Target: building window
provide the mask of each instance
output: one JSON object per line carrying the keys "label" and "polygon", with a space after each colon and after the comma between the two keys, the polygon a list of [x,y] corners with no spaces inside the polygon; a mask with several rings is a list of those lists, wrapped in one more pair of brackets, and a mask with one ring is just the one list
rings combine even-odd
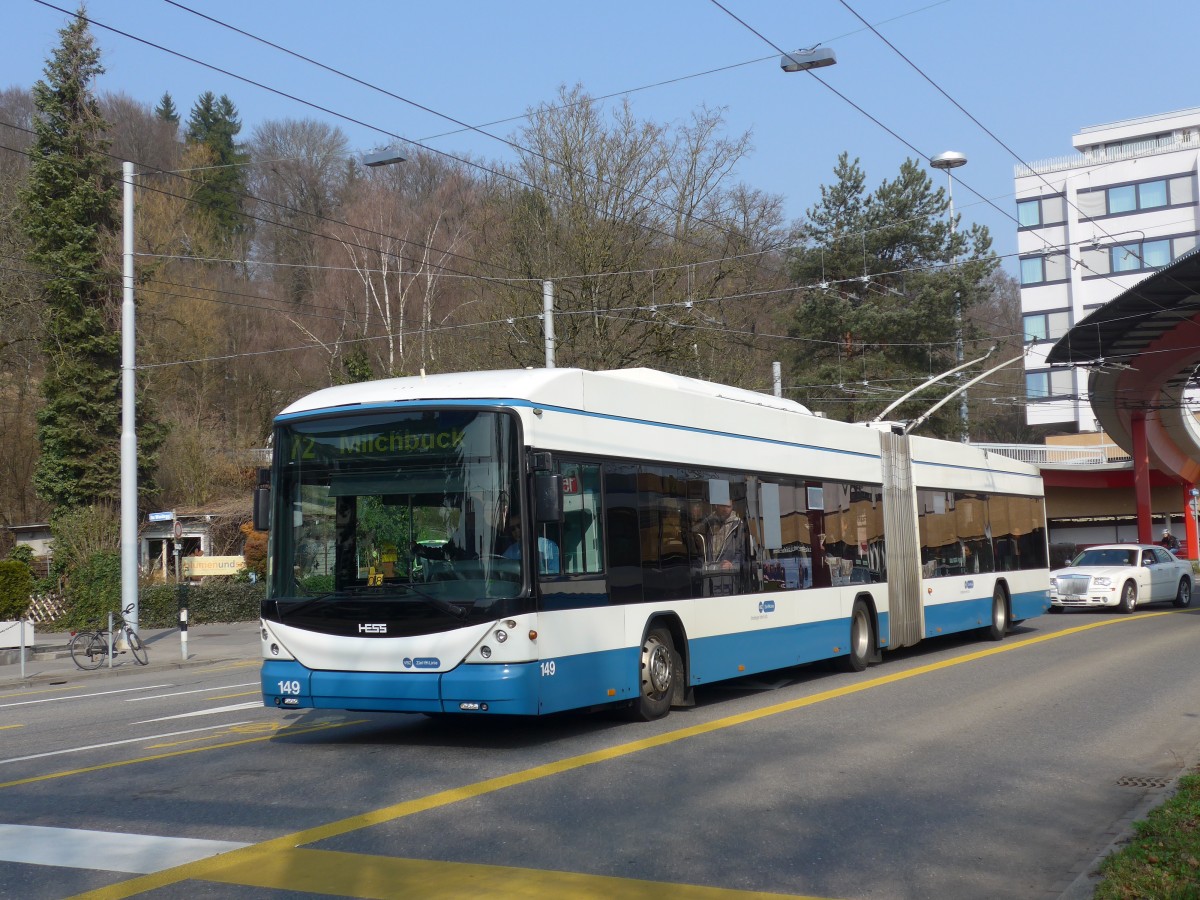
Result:
{"label": "building window", "polygon": [[1107,213],[1111,215],[1121,213],[1135,211],[1137,207],[1137,194],[1135,185],[1126,185],[1118,187],[1110,188],[1107,193]]}
{"label": "building window", "polygon": [[1018,223],[1020,228],[1035,227],[1041,225],[1041,205],[1039,200],[1027,200],[1018,203]]}
{"label": "building window", "polygon": [[1018,226],[1019,230],[1064,224],[1066,216],[1065,196],[1060,194],[1043,196],[1039,198],[1018,201]]}
{"label": "building window", "polygon": [[1074,393],[1073,372],[1069,369],[1031,371],[1026,373],[1026,395],[1028,400],[1033,401],[1072,397]]}
{"label": "building window", "polygon": [[1166,208],[1172,206],[1190,205],[1194,203],[1194,176],[1190,174],[1089,190],[1081,190],[1078,195],[1080,211],[1088,218],[1126,214],[1142,211]]}
{"label": "building window", "polygon": [[1167,239],[1120,244],[1110,248],[1111,272],[1132,272],[1159,268],[1168,264],[1171,260],[1171,241]]}
{"label": "building window", "polygon": [[1118,245],[1110,248],[1111,268],[1112,272],[1121,272],[1136,271],[1142,268],[1140,249],[1140,243]]}
{"label": "building window", "polygon": [[1066,256],[1060,253],[1056,253],[1045,256],[1025,257],[1020,259],[1020,280],[1022,285],[1026,286],[1063,281],[1067,280]]}
{"label": "building window", "polygon": [[1070,315],[1068,311],[1057,311],[1024,315],[1023,320],[1024,339],[1026,343],[1037,340],[1057,339],[1067,332],[1070,326]]}
{"label": "building window", "polygon": [[1190,234],[1123,243],[1107,247],[1091,246],[1081,247],[1080,256],[1085,272],[1084,278],[1104,277],[1111,274],[1152,271],[1168,265],[1197,246],[1197,234]]}
{"label": "building window", "polygon": [[1138,186],[1138,205],[1140,209],[1148,209],[1168,206],[1168,193],[1166,180],[1145,183]]}

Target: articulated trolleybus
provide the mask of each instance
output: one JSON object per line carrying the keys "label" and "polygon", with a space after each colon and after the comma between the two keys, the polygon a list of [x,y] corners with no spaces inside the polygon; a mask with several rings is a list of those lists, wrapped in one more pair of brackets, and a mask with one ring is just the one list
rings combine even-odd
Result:
{"label": "articulated trolleybus", "polygon": [[532,715],[618,704],[645,721],[691,703],[694,686],[834,657],[853,672],[923,638],[972,630],[999,641],[1012,623],[1041,614],[1049,607],[1043,487],[1036,468],[968,446],[823,419],[793,401],[648,370],[538,369],[405,378],[323,389],[291,405],[276,418],[273,467],[256,494],[256,520],[270,531],[267,593],[262,608],[262,686],[265,705],[427,713]]}

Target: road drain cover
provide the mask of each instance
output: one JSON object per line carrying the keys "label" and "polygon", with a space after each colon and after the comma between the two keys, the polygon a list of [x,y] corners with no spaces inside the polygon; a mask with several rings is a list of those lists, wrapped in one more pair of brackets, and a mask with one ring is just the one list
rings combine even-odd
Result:
{"label": "road drain cover", "polygon": [[1117,786],[1148,788],[1163,788],[1170,785],[1171,779],[1167,777],[1157,776],[1124,776],[1116,782]]}

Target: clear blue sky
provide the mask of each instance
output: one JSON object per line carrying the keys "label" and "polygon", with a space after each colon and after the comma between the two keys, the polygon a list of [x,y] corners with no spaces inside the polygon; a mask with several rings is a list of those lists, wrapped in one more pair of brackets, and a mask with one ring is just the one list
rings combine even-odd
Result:
{"label": "clear blue sky", "polygon": [[[754,153],[736,174],[747,185],[783,196],[789,218],[799,218],[814,201],[841,151],[860,157],[870,185],[894,176],[904,158],[918,155],[806,73],[782,74],[770,42],[789,50],[821,43],[836,50],[839,65],[819,71],[820,77],[927,156],[954,149],[968,155],[969,165],[956,171],[955,200],[963,219],[988,225],[1001,255],[1015,251],[1013,156],[956,108],[837,0],[721,1],[762,38],[708,0],[607,0],[601,3],[368,0],[181,0],[184,5],[464,122],[481,124],[518,115],[554,97],[559,85],[580,83],[594,97],[628,91],[636,114],[657,121],[681,121],[700,104],[725,107],[731,132],[753,131]],[[848,4],[1019,156],[1028,162],[1071,153],[1070,137],[1082,127],[1200,105],[1194,62],[1200,7],[1194,0],[1161,0],[1140,4],[1055,0],[853,0]],[[359,126],[95,25],[106,71],[98,87],[153,104],[169,90],[184,117],[202,91],[229,94],[242,116],[245,137],[262,120],[313,117],[339,125],[361,151],[390,143],[389,131],[447,152],[492,160],[509,158],[509,147],[471,132],[439,136],[455,127],[435,116],[287,56],[160,0],[90,0],[87,11],[95,21],[366,123]],[[0,38],[0,86],[29,86],[39,77],[65,16],[33,0],[5,0]],[[511,122],[488,129],[507,136],[521,123]]]}

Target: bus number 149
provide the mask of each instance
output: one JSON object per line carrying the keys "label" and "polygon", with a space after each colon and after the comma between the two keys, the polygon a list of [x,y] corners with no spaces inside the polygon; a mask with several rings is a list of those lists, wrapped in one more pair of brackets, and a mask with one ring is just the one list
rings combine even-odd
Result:
{"label": "bus number 149", "polygon": [[555,675],[555,663],[552,659],[551,661],[545,661],[541,663],[541,673],[543,677],[549,677]]}

